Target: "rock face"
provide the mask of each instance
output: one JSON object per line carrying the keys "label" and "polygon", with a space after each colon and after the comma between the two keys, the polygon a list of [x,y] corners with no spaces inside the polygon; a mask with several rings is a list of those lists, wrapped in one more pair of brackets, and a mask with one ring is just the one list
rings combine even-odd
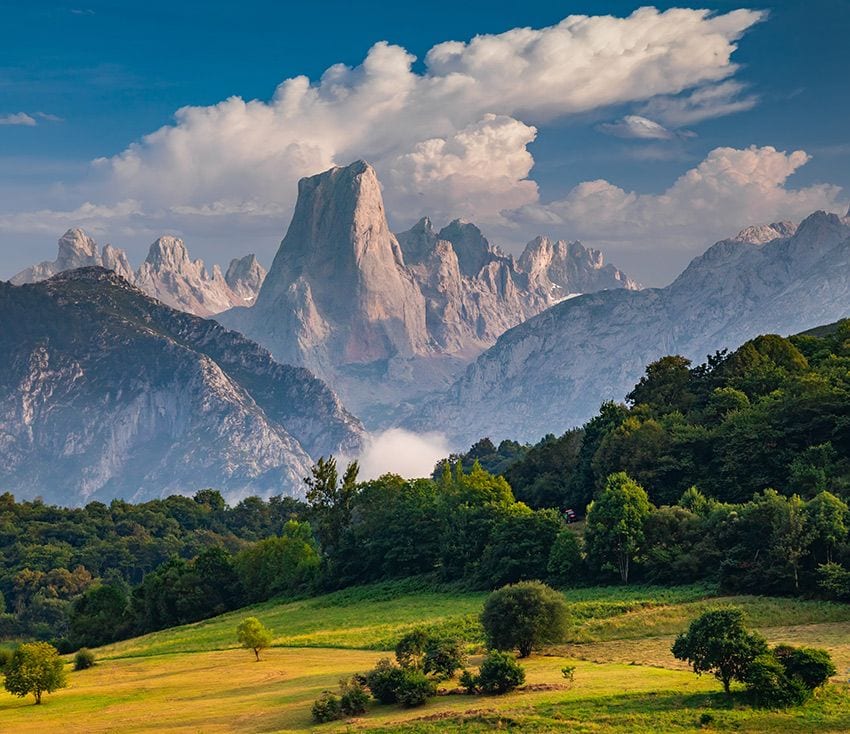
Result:
{"label": "rock face", "polygon": [[622,400],[650,362],[667,354],[680,354],[698,362],[720,349],[732,348],[761,333],[794,333],[850,315],[850,219],[817,211],[796,227],[786,224],[749,228],[732,239],[719,242],[693,261],[677,280],[665,288],[634,291],[626,289],[608,290],[567,300],[503,334],[494,346],[482,354],[447,392],[424,402],[406,421],[411,428],[445,430],[459,447],[485,436],[531,440],[581,424],[594,414],[603,400]]}
{"label": "rock face", "polygon": [[245,305],[250,305],[255,301],[267,273],[254,254],[231,260],[225,276],[225,280],[230,289],[241,298]]}
{"label": "rock face", "polygon": [[253,303],[265,276],[265,271],[253,255],[232,261],[226,278],[216,265],[209,274],[202,260],[192,261],[182,240],[168,236],[161,237],[151,245],[147,259],[135,273],[125,252],[107,243],[100,252],[96,243],[80,229],[70,229],[60,238],[58,257],[54,262],[44,262],[23,271],[12,278],[10,282],[15,285],[38,282],[62,272],[89,266],[101,266],[116,273],[152,296],[175,308],[203,317],[208,317],[233,307]]}
{"label": "rock face", "polygon": [[360,161],[301,180],[293,219],[254,306],[222,313],[217,319],[264,345],[280,360],[306,366],[334,386],[358,414],[376,424],[382,422],[398,404],[431,390],[447,386],[467,363],[506,331],[578,289],[637,288],[636,284],[579,243],[552,243],[541,238],[530,243],[519,263],[490,244],[475,225],[457,220],[437,232],[427,217],[397,236],[390,232],[375,171],[366,162]]}
{"label": "rock face", "polygon": [[356,454],[362,439],[362,425],[345,410],[331,389],[304,369],[278,364],[263,348],[213,322],[174,310],[150,298],[118,275],[96,266],[66,272],[36,284],[17,286],[0,282],[0,466],[0,486],[20,497],[42,496],[46,500],[72,505],[116,496],[139,500],[215,486],[233,498],[248,494],[300,494],[312,460],[323,454]]}

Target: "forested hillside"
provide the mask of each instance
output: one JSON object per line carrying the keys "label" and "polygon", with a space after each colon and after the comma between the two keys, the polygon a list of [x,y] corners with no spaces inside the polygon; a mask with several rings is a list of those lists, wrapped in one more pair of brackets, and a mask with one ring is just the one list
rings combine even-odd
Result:
{"label": "forested hillside", "polygon": [[[607,404],[584,427],[530,446],[480,440],[467,455],[442,462],[432,478],[410,480],[391,475],[360,483],[355,463],[340,474],[333,459],[319,460],[307,482],[307,502],[249,498],[230,509],[213,490],[134,506],[120,501],[71,510],[0,496],[0,590],[6,600],[0,635],[59,639],[65,648],[96,644],[199,619],[280,594],[301,595],[393,578],[418,577],[425,583],[486,590],[523,579],[541,579],[559,587],[647,581],[668,585],[707,581],[729,592],[805,596],[850,600],[850,456],[850,320],[788,339],[770,335],[756,338],[730,354],[717,354],[698,367],[674,355],[651,364],[625,405]],[[573,508],[583,522],[567,524],[564,509]]]}

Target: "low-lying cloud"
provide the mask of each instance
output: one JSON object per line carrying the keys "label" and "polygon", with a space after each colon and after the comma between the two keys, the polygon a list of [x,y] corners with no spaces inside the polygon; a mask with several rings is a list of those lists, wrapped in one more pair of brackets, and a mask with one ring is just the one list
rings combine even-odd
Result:
{"label": "low-lying cloud", "polygon": [[417,434],[400,428],[393,428],[380,433],[370,435],[359,459],[361,480],[374,479],[388,473],[397,474],[406,478],[429,477],[438,461],[448,456],[450,452],[448,442],[443,435],[436,433]]}

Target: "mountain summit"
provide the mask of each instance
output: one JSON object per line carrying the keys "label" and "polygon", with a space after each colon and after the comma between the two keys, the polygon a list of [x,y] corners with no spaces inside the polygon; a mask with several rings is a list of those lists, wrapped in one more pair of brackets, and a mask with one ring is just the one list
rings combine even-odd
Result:
{"label": "mountain summit", "polygon": [[380,422],[396,404],[449,384],[475,355],[493,344],[499,335],[569,295],[604,288],[638,288],[634,282],[578,243],[549,245],[548,255],[543,246],[530,244],[520,263],[493,246],[474,224],[457,220],[438,231],[427,217],[397,236],[390,231],[377,174],[367,162],[360,161],[300,180],[293,219],[253,307],[230,310],[216,318],[269,348],[277,359],[308,367],[339,390],[346,402],[362,417]]}

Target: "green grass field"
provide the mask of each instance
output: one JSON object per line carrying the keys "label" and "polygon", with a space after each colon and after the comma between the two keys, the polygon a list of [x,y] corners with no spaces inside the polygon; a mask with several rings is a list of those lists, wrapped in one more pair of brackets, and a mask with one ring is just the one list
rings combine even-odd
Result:
{"label": "green grass field", "polygon": [[[364,717],[315,728],[310,719],[310,704],[322,690],[335,687],[339,678],[368,669],[406,631],[418,625],[462,631],[471,640],[481,640],[477,617],[485,595],[449,589],[434,590],[416,582],[378,584],[301,601],[270,602],[208,621],[148,635],[96,650],[100,663],[90,670],[69,673],[70,687],[46,697],[42,707],[0,692],[0,732],[262,732],[375,730],[429,732],[527,731],[616,732],[719,731],[850,732],[850,695],[844,682],[850,662],[850,605],[753,597],[719,598],[711,587],[609,587],[567,591],[574,619],[568,642],[526,660],[527,686],[504,697],[441,695],[416,710],[374,704]],[[705,608],[729,602],[745,608],[751,625],[760,629],[771,641],[823,646],[831,651],[841,675],[804,707],[787,712],[753,711],[738,698],[728,701],[713,678],[695,676],[668,653],[674,635]],[[258,664],[247,651],[236,648],[233,632],[238,621],[251,613],[275,631],[274,645]],[[575,681],[568,685],[559,672],[565,664],[576,664]]]}

